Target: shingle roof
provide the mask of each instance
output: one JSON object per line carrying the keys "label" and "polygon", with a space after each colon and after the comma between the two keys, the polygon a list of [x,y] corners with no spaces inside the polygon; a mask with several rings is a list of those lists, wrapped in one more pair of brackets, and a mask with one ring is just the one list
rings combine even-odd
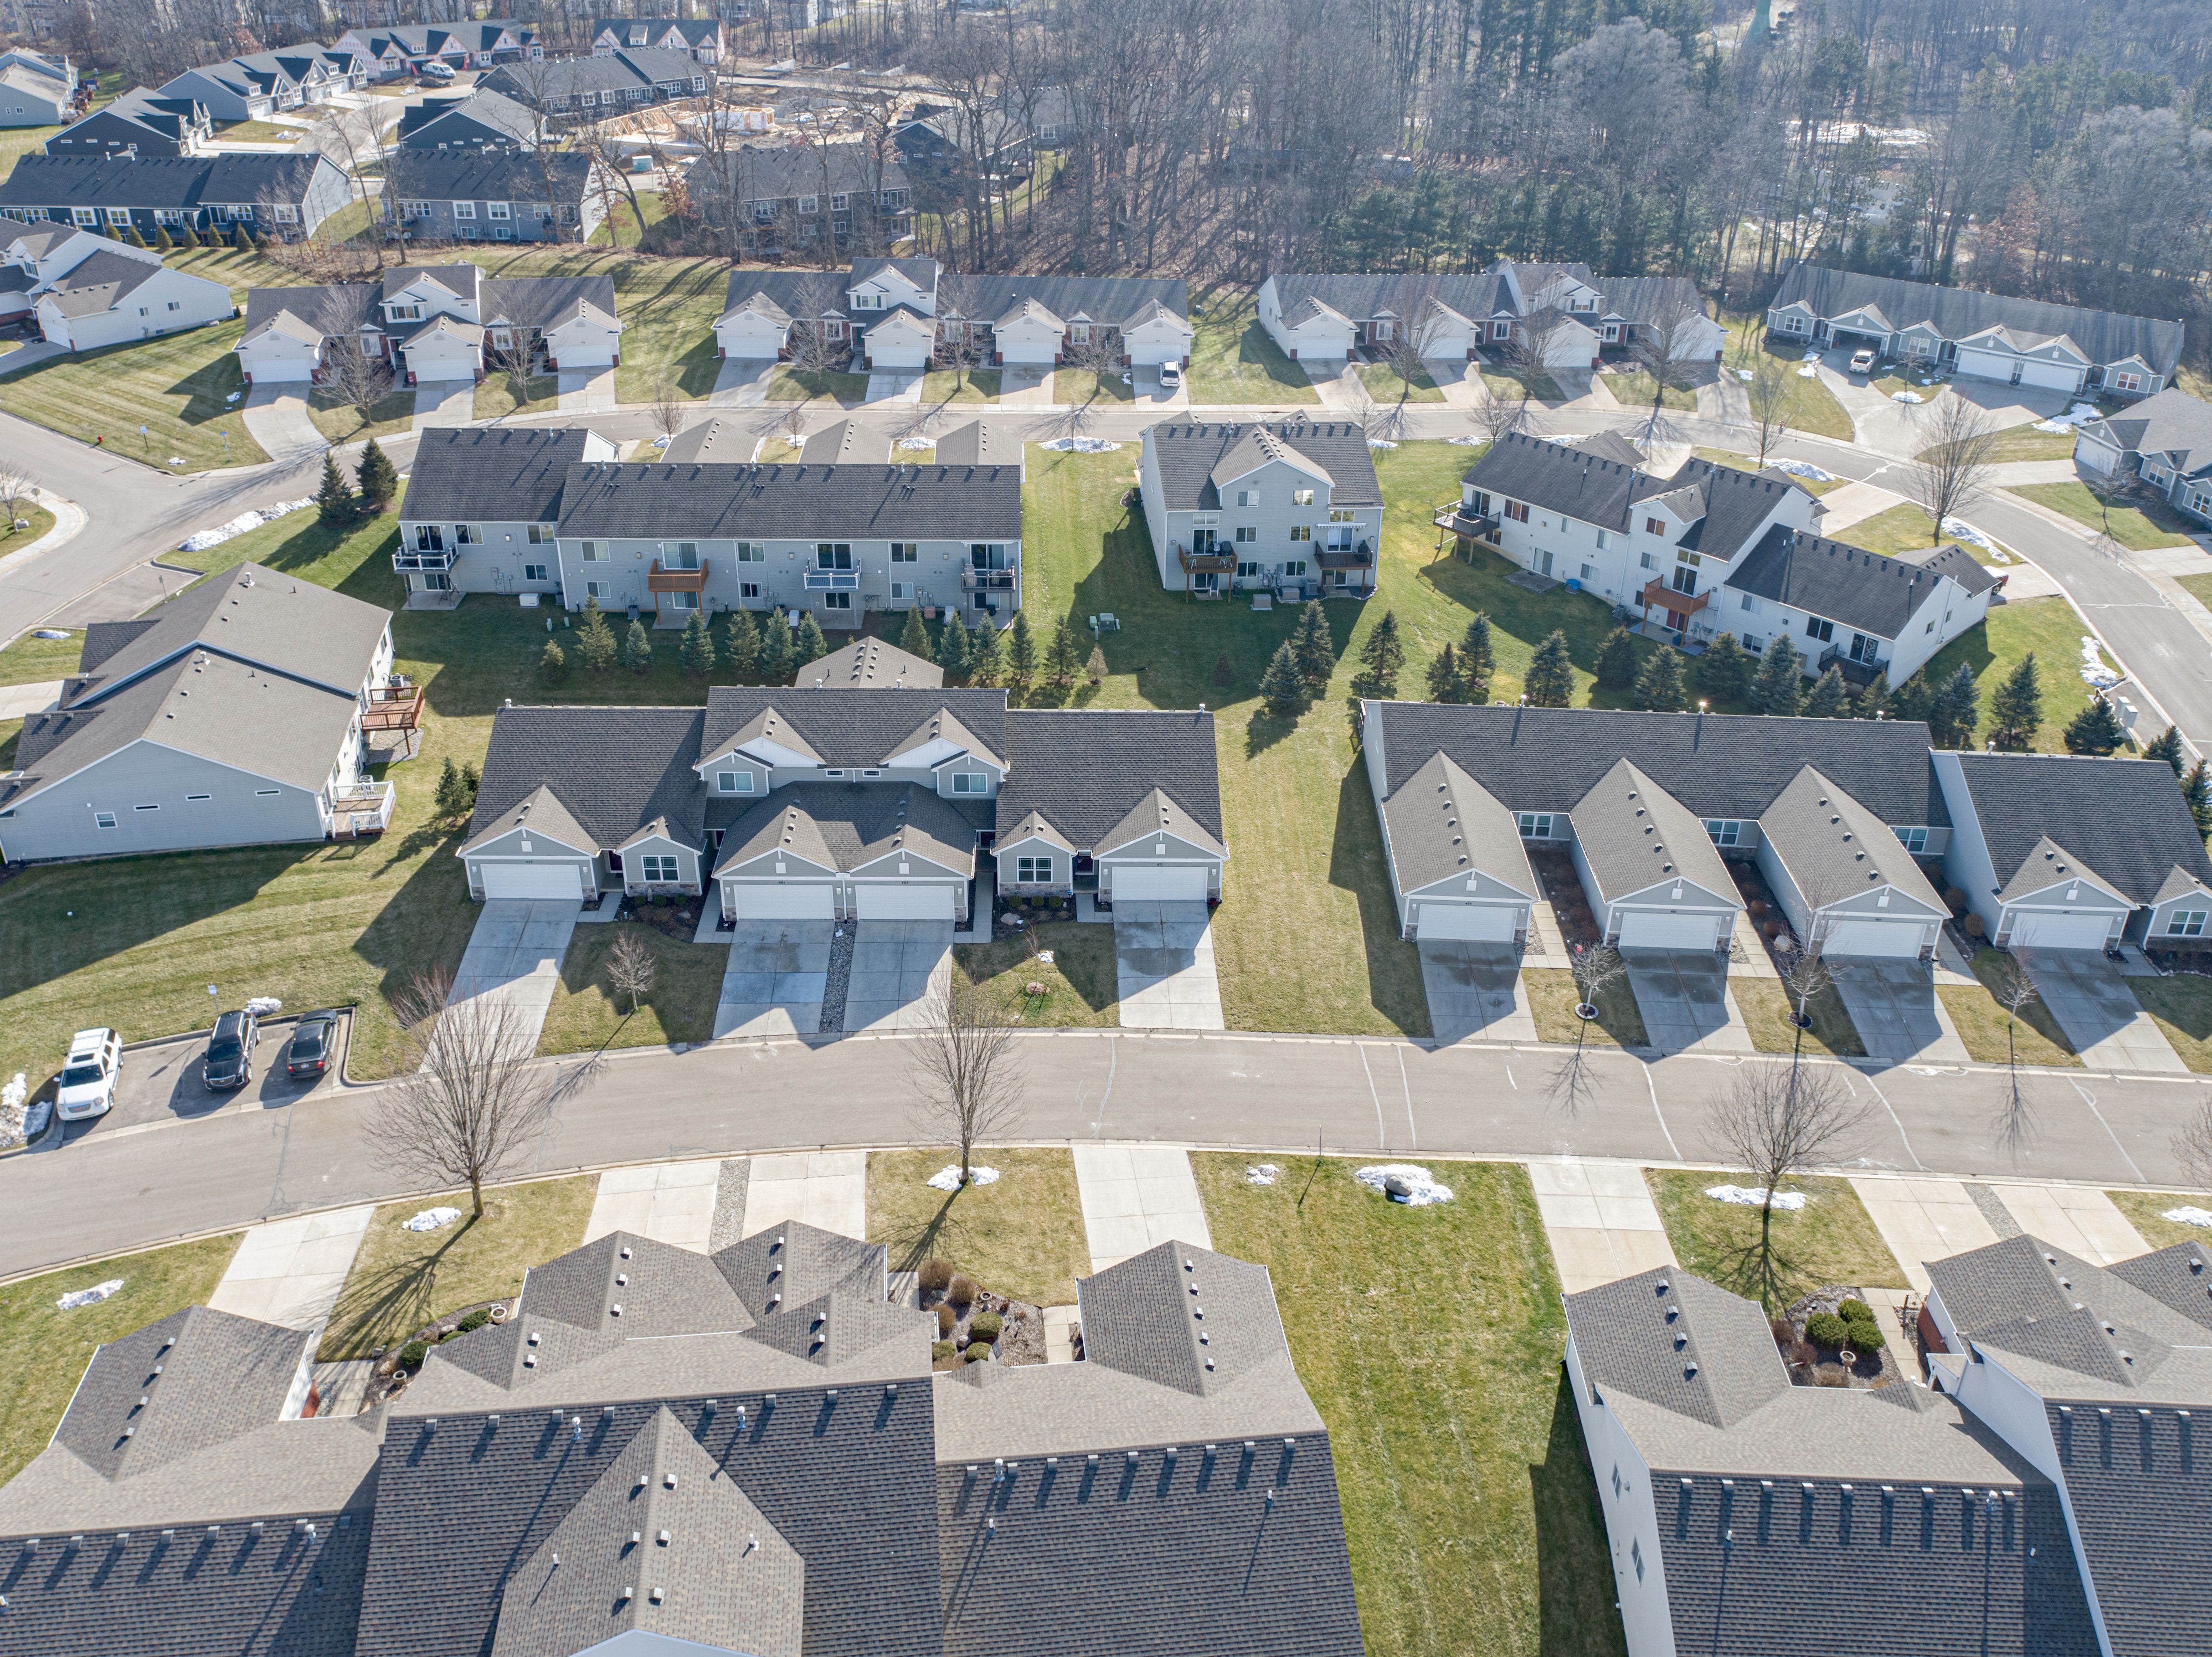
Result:
{"label": "shingle roof", "polygon": [[1349,319],[1364,320],[1382,314],[1416,323],[1429,300],[1439,302],[1468,319],[1486,319],[1505,298],[1500,279],[1495,269],[1482,273],[1430,275],[1380,274],[1278,274],[1273,276],[1278,300],[1289,322],[1293,308],[1310,300]]}
{"label": "shingle roof", "polygon": [[1389,835],[1388,850],[1399,892],[1408,893],[1454,877],[1481,872],[1534,899],[1539,893],[1514,815],[1444,755],[1437,752],[1404,781],[1381,805]]}
{"label": "shingle roof", "polygon": [[2112,416],[2087,422],[2079,430],[2112,444],[2124,452],[2156,458],[2186,476],[2212,469],[2212,404],[2171,386]]}
{"label": "shingle roof", "polygon": [[943,668],[878,638],[863,637],[799,670],[798,684],[812,689],[938,689],[943,686]]}
{"label": "shingle roof", "polygon": [[[2001,886],[2008,887],[2041,863],[2037,847],[2048,837],[2122,895],[2138,905],[2153,903],[2175,868],[2212,889],[2212,862],[2168,769],[2160,761],[1964,752],[1956,757]],[[2051,883],[2036,878],[2036,889]]]}
{"label": "shingle roof", "polygon": [[1689,880],[1723,899],[1734,901],[1735,888],[1698,813],[1689,810],[1627,758],[1618,761],[1571,809],[1571,816],[1583,861],[1597,887],[1592,895],[1601,902],[1611,902],[1668,881]]}
{"label": "shingle roof", "polygon": [[542,98],[550,103],[583,93],[625,92],[632,88],[683,83],[711,72],[685,52],[654,47],[623,49],[606,56],[586,56],[495,67],[484,75],[478,82],[527,104]]}
{"label": "shingle roof", "polygon": [[1005,730],[1009,769],[998,799],[1001,822],[1016,823],[1035,811],[1050,822],[1078,849],[1107,849],[1114,832],[1157,787],[1219,845],[1224,841],[1213,716],[1209,712],[1022,709],[1007,712]]}
{"label": "shingle roof", "polygon": [[[581,203],[590,184],[592,163],[587,155],[568,151],[520,155],[502,151],[407,149],[395,150],[386,160],[386,194],[394,199],[546,201],[549,178],[556,203]],[[603,283],[607,292],[606,310],[613,311],[611,276],[556,279],[505,278],[509,284],[534,279]]]}
{"label": "shingle roof", "polygon": [[716,417],[686,428],[677,435],[660,457],[665,463],[673,464],[698,461],[719,464],[749,464],[762,440],[757,427],[729,417]]}
{"label": "shingle roof", "polygon": [[2186,1241],[2113,1263],[2106,1268],[2111,1275],[2145,1292],[2198,1326],[2212,1330],[2212,1247],[2197,1241]]}
{"label": "shingle roof", "polygon": [[2045,337],[2067,335],[2097,364],[2110,363],[2140,355],[2159,374],[2171,378],[2184,342],[2184,325],[2179,321],[2160,320],[1798,264],[1786,275],[1769,308],[1777,309],[1803,301],[1817,317],[1833,318],[1869,305],[1877,306],[1894,331],[1929,321],[1944,338],[1957,340],[1994,325]]}
{"label": "shingle roof", "polygon": [[1700,817],[1750,819],[1759,817],[1807,763],[1813,764],[1891,826],[1945,826],[1950,822],[1928,759],[1929,738],[1924,724],[1598,710],[1367,702],[1363,705],[1370,744],[1379,736],[1384,746],[1387,796],[1440,750],[1513,811],[1566,812],[1624,756]]}
{"label": "shingle roof", "polygon": [[600,848],[619,846],[644,824],[662,816],[695,840],[703,832],[703,796],[692,767],[699,756],[699,737],[706,715],[698,708],[564,706],[505,707],[496,712],[465,846],[494,828],[504,828],[514,807],[541,787],[550,787],[566,810]]}
{"label": "shingle roof", "polygon": [[[538,137],[538,116],[526,106],[488,88],[462,98],[426,99],[421,105],[404,109],[397,135],[401,143],[411,148],[435,149],[441,143],[473,142],[461,135],[461,123],[474,123],[515,143],[532,143]],[[444,133],[435,130],[451,117],[455,124]]]}
{"label": "shingle roof", "polygon": [[785,688],[715,686],[710,689],[702,744],[696,757],[703,759],[724,752],[734,736],[771,710],[787,729],[776,733],[774,739],[789,747],[794,732],[827,767],[876,767],[904,747],[919,729],[941,713],[948,713],[989,756],[1011,764],[1006,692],[988,689],[888,689],[864,696],[828,695]]}
{"label": "shingle roof", "polygon": [[937,437],[934,458],[937,464],[954,466],[1006,464],[1019,468],[1024,463],[1022,441],[1017,434],[978,420],[958,426]]}
{"label": "shingle roof", "polygon": [[848,872],[901,849],[965,877],[973,875],[977,831],[990,822],[988,805],[953,801],[919,786],[823,782],[794,784],[777,788],[733,821],[725,831],[717,875],[781,847],[818,866]]}
{"label": "shingle roof", "polygon": [[40,302],[52,304],[64,316],[75,317],[102,314],[117,307],[126,296],[166,268],[116,251],[96,252],[46,286]]}
{"label": "shingle roof", "polygon": [[1946,907],[1918,865],[1885,822],[1808,764],[1759,816],[1760,833],[1808,902],[1819,908],[1887,884],[1940,916]]}
{"label": "shingle roof", "polygon": [[403,522],[483,521],[550,524],[557,521],[568,467],[580,463],[582,448],[592,434],[579,427],[549,431],[522,428],[432,428],[421,434],[399,515]]}
{"label": "shingle roof", "polygon": [[137,209],[182,209],[215,203],[298,203],[305,198],[317,168],[332,167],[319,152],[277,155],[230,154],[193,157],[142,157],[119,161],[95,156],[25,155],[0,187],[0,207],[120,207]]}
{"label": "shingle roof", "polygon": [[996,321],[1028,305],[1041,306],[1054,321],[1071,321],[1079,318],[1121,328],[1146,319],[1150,306],[1159,304],[1188,326],[1188,306],[1186,283],[1180,278],[1096,277],[1015,274],[946,275],[939,279],[936,314]]}
{"label": "shingle roof", "polygon": [[1640,469],[1632,447],[1589,439],[1562,443],[1515,432],[1499,440],[1462,477],[1465,483],[1607,529],[1625,531],[1632,526],[1636,505],[1656,498],[1692,525],[1680,542],[1709,557],[1729,560],[1793,490],[1802,495],[1802,486],[1787,478],[1725,467],[1692,458],[1665,480]]}
{"label": "shingle roof", "polygon": [[865,464],[888,465],[892,458],[890,433],[884,428],[868,428],[850,418],[838,421],[805,438],[799,458],[801,464]]}
{"label": "shingle roof", "polygon": [[1810,612],[1881,639],[1897,640],[1921,605],[1948,579],[1970,596],[1992,588],[1999,579],[1954,543],[1887,556],[1778,525],[1771,526],[1727,579],[1727,586]]}
{"label": "shingle roof", "polygon": [[792,539],[1017,539],[1021,533],[1021,473],[1018,466],[742,464],[665,464],[573,465],[565,483],[560,533],[564,539],[578,537]]}
{"label": "shingle roof", "polygon": [[[896,155],[887,155],[878,161],[870,146],[856,142],[795,145],[763,143],[732,145],[726,163],[735,194],[740,201],[777,200],[809,195],[870,192],[908,188],[908,179]],[[732,302],[735,303],[741,282],[749,291],[755,283],[776,292],[775,276],[804,277],[824,273],[734,271],[731,280]],[[842,308],[844,279],[837,273],[827,273],[839,292],[838,307]]]}
{"label": "shingle roof", "polygon": [[[1214,479],[1218,465],[1242,445],[1248,445],[1255,428],[1253,422],[1209,424],[1162,422],[1146,429],[1158,471],[1164,507],[1169,510],[1216,509],[1222,504]],[[1330,504],[1346,507],[1379,505],[1379,487],[1364,429],[1354,422],[1313,423],[1294,419],[1265,424],[1273,440],[1317,466],[1334,481]]]}

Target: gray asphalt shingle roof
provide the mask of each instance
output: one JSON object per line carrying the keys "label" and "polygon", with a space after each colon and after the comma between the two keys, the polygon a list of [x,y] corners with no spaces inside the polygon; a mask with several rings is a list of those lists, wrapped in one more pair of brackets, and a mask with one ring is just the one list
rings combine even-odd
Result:
{"label": "gray asphalt shingle roof", "polygon": [[1462,482],[1494,495],[1522,501],[1604,528],[1625,532],[1635,525],[1637,504],[1656,498],[1692,524],[1680,543],[1708,557],[1731,560],[1786,496],[1802,489],[1785,476],[1751,472],[1691,458],[1664,480],[1643,470],[1613,444],[1584,440],[1568,444],[1513,432],[1502,438],[1463,476]]}
{"label": "gray asphalt shingle roof", "polygon": [[1380,505],[1379,487],[1364,428],[1353,422],[1311,422],[1293,419],[1273,422],[1231,422],[1208,424],[1164,422],[1147,428],[1166,510],[1218,509],[1222,501],[1214,477],[1222,463],[1241,446],[1249,451],[1254,433],[1263,426],[1270,439],[1321,469],[1334,482],[1329,498],[1331,505],[1352,507]]}
{"label": "gray asphalt shingle roof", "polygon": [[[879,766],[940,713],[950,713],[959,732],[950,733],[957,742],[979,744],[985,756],[1002,764],[1012,763],[1007,747],[1008,717],[1004,690],[966,689],[879,689],[866,695],[836,696],[786,688],[716,686],[710,689],[700,759],[721,753],[738,733],[769,712],[808,745],[825,766],[841,768]],[[791,735],[779,732],[775,739],[791,747]]]}
{"label": "gray asphalt shingle roof", "polygon": [[1187,320],[1189,310],[1186,283],[1182,278],[1102,277],[1007,274],[945,274],[939,277],[937,315],[996,321],[1027,301],[1036,301],[1064,323],[1083,319],[1118,327],[1142,320],[1152,305],[1162,305],[1178,319]]}
{"label": "gray asphalt shingle roof", "polygon": [[1778,525],[1771,527],[1727,580],[1728,586],[1822,616],[1875,636],[1893,640],[1899,638],[1916,612],[1948,578],[1970,596],[1994,587],[1999,579],[1955,543],[1887,556]]}
{"label": "gray asphalt shingle roof", "polygon": [[602,847],[618,847],[645,824],[663,817],[688,841],[696,842],[703,832],[704,794],[692,766],[700,756],[699,738],[707,715],[698,708],[564,706],[502,707],[495,714],[466,845],[490,831],[507,828],[514,809],[541,787],[550,788],[570,816]]}
{"label": "gray asphalt shingle roof", "polygon": [[793,539],[1015,540],[1021,537],[1021,469],[1016,465],[963,466],[666,464],[573,465],[564,485],[561,537]]}
{"label": "gray asphalt shingle roof", "polygon": [[810,689],[942,689],[943,668],[877,637],[860,638],[799,670],[797,683]]}
{"label": "gray asphalt shingle roof", "polygon": [[1514,815],[1443,753],[1437,753],[1407,779],[1381,805],[1389,835],[1389,853],[1399,892],[1408,893],[1453,877],[1480,871],[1534,899],[1539,891]]}
{"label": "gray asphalt shingle roof", "polygon": [[103,314],[114,308],[129,294],[166,268],[118,252],[102,250],[91,255],[46,288],[40,302],[52,304],[64,316],[76,317]]}
{"label": "gray asphalt shingle roof", "polygon": [[1582,859],[1598,889],[1591,895],[1601,902],[1612,902],[1668,881],[1688,880],[1723,900],[1735,901],[1735,887],[1699,817],[1626,757],[1614,764],[1571,809],[1571,816]]}
{"label": "gray asphalt shingle roof", "polygon": [[729,823],[716,867],[716,874],[782,847],[820,866],[847,872],[901,849],[964,876],[973,876],[977,831],[990,825],[990,807],[985,803],[955,802],[917,785],[797,783],[778,788]]}
{"label": "gray asphalt shingle roof", "polygon": [[480,135],[465,131],[471,123],[494,138],[516,143],[531,143],[538,138],[538,117],[530,108],[489,88],[461,98],[427,99],[420,105],[404,109],[397,133],[400,142],[410,148],[434,149],[441,144],[477,142]]}
{"label": "gray asphalt shingle roof", "polygon": [[[523,155],[504,152],[404,149],[392,152],[387,160],[386,194],[394,199],[582,203],[590,185],[592,163],[587,155],[568,151]],[[487,282],[487,286],[514,286],[534,280],[586,284],[605,291],[605,310],[614,311],[611,276],[564,278],[509,278]]]}
{"label": "gray asphalt shingle roof", "polygon": [[2157,458],[2186,476],[2212,469],[2212,404],[2170,386],[2113,416],[2087,422],[2079,428],[2084,434],[2104,440],[2123,451]]}
{"label": "gray asphalt shingle roof", "polygon": [[1224,841],[1213,717],[1209,712],[1018,709],[1006,714],[1005,736],[1009,769],[998,801],[1000,821],[1011,826],[1035,811],[1047,820],[1078,850],[1108,848],[1115,832],[1156,788],[1164,793],[1218,845]]}
{"label": "gray asphalt shingle roof", "polygon": [[399,515],[403,523],[477,521],[552,524],[558,521],[562,489],[569,466],[578,464],[589,432],[580,428],[545,430],[521,428],[428,429],[420,435]]}
{"label": "gray asphalt shingle roof", "polygon": [[1912,856],[1881,819],[1808,764],[1759,817],[1759,829],[1808,903],[1820,907],[1887,884],[1939,915],[1946,912],[1940,897]]}
{"label": "gray asphalt shingle roof", "polygon": [[2039,859],[2037,848],[2046,837],[2071,854],[2104,882],[2138,905],[2154,903],[2174,869],[2212,889],[2212,863],[2167,766],[2155,760],[1961,752],[1956,758],[2001,887],[2008,887]]}
{"label": "gray asphalt shingle roof", "polygon": [[116,161],[103,157],[25,155],[0,187],[0,207],[184,209],[210,203],[299,203],[305,199],[318,167],[336,168],[319,153],[279,155],[226,155],[190,157],[143,157]]}

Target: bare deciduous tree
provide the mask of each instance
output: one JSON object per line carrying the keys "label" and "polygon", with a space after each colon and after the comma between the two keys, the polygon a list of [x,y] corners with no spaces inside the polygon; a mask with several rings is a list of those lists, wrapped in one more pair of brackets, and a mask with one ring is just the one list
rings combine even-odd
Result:
{"label": "bare deciduous tree", "polygon": [[929,1139],[951,1143],[957,1151],[962,1186],[969,1181],[974,1148],[979,1142],[1012,1129],[1021,1115],[1023,1077],[1014,1047],[1016,1031],[1004,1006],[992,992],[975,984],[956,964],[945,986],[933,992],[929,1001],[931,1024],[919,1035],[912,1053],[916,1125]]}
{"label": "bare deciduous tree", "polygon": [[403,1028],[399,1076],[367,1120],[366,1136],[374,1154],[398,1173],[431,1189],[470,1188],[473,1217],[483,1217],[484,1184],[495,1182],[541,1130],[551,1104],[556,1071],[534,1059],[538,1035],[535,1024],[505,998],[479,995],[450,1003],[450,977],[441,970],[418,973],[392,1002]]}
{"label": "bare deciduous tree", "polygon": [[6,525],[11,529],[17,519],[27,516],[21,509],[27,502],[34,503],[39,485],[33,476],[12,463],[0,462],[0,512],[4,512]]}
{"label": "bare deciduous tree", "polygon": [[1791,373],[1781,361],[1767,352],[1759,351],[1753,364],[1748,393],[1750,423],[1757,463],[1763,467],[1790,429],[1790,420],[1796,413],[1796,396],[1790,381]]}
{"label": "bare deciduous tree", "polygon": [[1871,1107],[1853,1096],[1834,1066],[1802,1065],[1794,1060],[1789,1065],[1757,1061],[1746,1064],[1713,1112],[1708,1135],[1731,1162],[1747,1168],[1764,1189],[1756,1260],[1746,1260],[1747,1273],[1770,1311],[1779,1307],[1782,1297],[1782,1272],[1778,1266],[1771,1226],[1775,1195],[1784,1179],[1839,1160],[1863,1128]]}
{"label": "bare deciduous tree", "polygon": [[658,434],[672,437],[680,432],[687,408],[677,376],[672,368],[665,368],[655,375],[651,385],[647,406]]}
{"label": "bare deciduous tree", "polygon": [[833,333],[831,325],[842,324],[844,315],[839,284],[833,276],[811,276],[797,284],[789,305],[791,318],[788,331],[789,360],[793,368],[803,373],[823,375],[842,369],[850,358],[851,343],[841,333]]}
{"label": "bare deciduous tree", "polygon": [[1616,949],[1600,944],[1571,950],[1569,964],[1577,991],[1576,1041],[1555,1068],[1547,1084],[1547,1095],[1552,1103],[1567,1115],[1577,1114],[1594,1089],[1594,1079],[1588,1069],[1585,1038],[1589,1024],[1596,1018],[1596,998],[1625,974],[1626,966]]}
{"label": "bare deciduous tree", "polygon": [[1663,300],[1650,318],[1636,325],[1632,347],[1636,361],[1653,382],[1652,400],[1643,426],[1646,444],[1670,440],[1674,429],[1664,413],[1667,391],[1688,388],[1691,354],[1696,337],[1702,333],[1706,317],[1692,290]]}
{"label": "bare deciduous tree", "polygon": [[633,1016],[642,996],[650,992],[655,981],[657,963],[651,947],[639,932],[626,930],[617,936],[608,953],[605,964],[609,982],[617,993],[629,996]]}
{"label": "bare deciduous tree", "polygon": [[2188,1119],[2172,1141],[2172,1150],[2185,1174],[2199,1188],[2212,1187],[2212,1102],[2199,1107]]}
{"label": "bare deciduous tree", "polygon": [[1999,957],[1989,988],[1993,999],[2007,1012],[2008,1055],[1993,1126],[1998,1143],[2014,1160],[2027,1149],[2033,1130],[2033,1110],[2021,1074],[2015,1032],[2027,1009],[2039,1000],[2039,993],[2025,964],[2014,955]]}
{"label": "bare deciduous tree", "polygon": [[336,290],[319,305],[313,325],[324,336],[319,382],[322,389],[337,402],[354,410],[362,428],[373,422],[374,405],[392,392],[394,377],[388,360],[364,351],[358,307],[348,303],[343,288]]}
{"label": "bare deciduous tree", "polygon": [[1501,391],[1490,378],[1481,377],[1470,418],[1478,433],[1494,443],[1510,433],[1522,429],[1527,422],[1530,397],[1526,382],[1517,378],[1505,381],[1510,389]]}
{"label": "bare deciduous tree", "polygon": [[1931,544],[1942,539],[1944,520],[1960,516],[1983,498],[1990,487],[2000,431],[1986,411],[1952,392],[1945,392],[1929,412],[1924,431],[1929,441],[1905,468],[1907,492],[1931,517]]}

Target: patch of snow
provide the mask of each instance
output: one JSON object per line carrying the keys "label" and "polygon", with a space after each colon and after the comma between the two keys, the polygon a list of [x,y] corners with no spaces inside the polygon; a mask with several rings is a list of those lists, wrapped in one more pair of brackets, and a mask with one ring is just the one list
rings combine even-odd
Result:
{"label": "patch of snow", "polygon": [[1273,1186],[1280,1176],[1281,1169],[1272,1162],[1248,1166],[1246,1175],[1248,1183],[1258,1186]]}
{"label": "patch of snow", "polygon": [[1941,533],[1965,543],[1986,550],[1996,550],[1994,544],[1986,536],[1962,520],[1955,518],[1945,518],[1941,523]]}
{"label": "patch of snow", "polygon": [[936,446],[933,439],[920,437],[908,437],[900,440],[897,446],[902,451],[920,451],[933,449]]}
{"label": "patch of snow", "polygon": [[2033,423],[2033,429],[2056,434],[2065,434],[2072,431],[2079,425],[2100,417],[2096,405],[2093,403],[2075,402],[2064,413]]}
{"label": "patch of snow", "polygon": [[2161,1217],[2172,1222],[2203,1228],[2212,1228],[2212,1212],[2193,1205],[2183,1205],[2163,1212]]}
{"label": "patch of snow", "polygon": [[42,628],[34,631],[33,636],[42,639],[52,640],[58,640],[69,638],[72,635],[64,629]]}
{"label": "patch of snow", "polygon": [[1917,405],[1923,403],[1924,399],[1917,393],[1910,391],[1900,391],[1892,394],[1891,400],[1900,404]]}
{"label": "patch of snow", "polygon": [[1456,435],[1447,439],[1448,442],[1455,446],[1480,446],[1491,440],[1479,436]]}
{"label": "patch of snow", "polygon": [[[195,533],[180,544],[179,550],[191,553],[207,550],[243,533],[313,505],[313,497],[310,496],[244,513],[219,526]],[[173,456],[171,464],[181,464]]]}
{"label": "patch of snow", "polygon": [[1822,353],[1817,349],[1809,349],[1804,354],[1803,361],[1809,364],[1816,363],[1820,361]]}
{"label": "patch of snow", "polygon": [[125,1279],[116,1278],[104,1281],[94,1286],[63,1296],[56,1301],[58,1309],[70,1310],[100,1302],[118,1291],[124,1285]]}
{"label": "patch of snow", "polygon": [[1373,449],[1394,450],[1400,446],[1395,441],[1370,437],[1367,440],[1368,446]]}
{"label": "patch of snow", "polygon": [[281,998],[265,996],[250,998],[246,1004],[245,1010],[258,1018],[273,1016],[282,1011],[283,1004]]}
{"label": "patch of snow", "polygon": [[[1362,1167],[1355,1171],[1354,1179],[1364,1186],[1389,1197],[1391,1200],[1414,1205],[1426,1205],[1452,1201],[1455,1194],[1450,1187],[1435,1182],[1427,1168],[1416,1165],[1395,1163]],[[1389,1184],[1394,1178],[1402,1182],[1403,1193],[1389,1191]]]}
{"label": "patch of snow", "polygon": [[1756,378],[1754,371],[1745,369],[1739,369],[1735,371],[1740,380],[1748,383],[1753,381]]}
{"label": "patch of snow", "polygon": [[421,1211],[402,1223],[402,1228],[415,1232],[428,1232],[441,1229],[460,1218],[459,1210],[451,1206],[437,1206]]}
{"label": "patch of snow", "polygon": [[2093,637],[2083,635],[2081,639],[2081,659],[2079,671],[2083,681],[2095,689],[2106,689],[2119,683],[2120,675],[2104,665],[2098,643]]}
{"label": "patch of snow", "polygon": [[[950,1164],[929,1178],[925,1183],[931,1188],[949,1193],[959,1188],[960,1182],[958,1164]],[[982,1186],[996,1182],[1000,1177],[1000,1170],[979,1164],[970,1164],[970,1184]]]}
{"label": "patch of snow", "polygon": [[1808,360],[1796,372],[1798,377],[1811,379],[1818,378],[1817,357]]}
{"label": "patch of snow", "polygon": [[[1765,1205],[1767,1193],[1765,1187],[1747,1187],[1729,1184],[1706,1188],[1705,1194],[1710,1198],[1727,1204],[1758,1207]],[[1771,1206],[1778,1210],[1796,1211],[1804,1208],[1806,1198],[1802,1193],[1776,1192]]]}
{"label": "patch of snow", "polygon": [[1119,451],[1121,444],[1095,437],[1076,436],[1048,440],[1038,446],[1050,451],[1091,453]]}
{"label": "patch of snow", "polygon": [[1790,459],[1774,459],[1768,463],[1772,469],[1814,482],[1835,482],[1835,475],[1810,463]]}

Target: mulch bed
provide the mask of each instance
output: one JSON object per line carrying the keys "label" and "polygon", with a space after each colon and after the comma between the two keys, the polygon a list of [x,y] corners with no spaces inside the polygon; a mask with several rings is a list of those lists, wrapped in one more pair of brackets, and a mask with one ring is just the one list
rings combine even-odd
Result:
{"label": "mulch bed", "polygon": [[[965,1362],[961,1351],[969,1344],[970,1322],[978,1313],[997,1313],[1002,1320],[1001,1333],[994,1346],[994,1361],[1006,1365],[1041,1364],[1046,1362],[1045,1335],[1042,1310],[1035,1305],[1010,1299],[990,1290],[979,1288],[972,1302],[964,1307],[952,1306],[957,1320],[951,1337],[956,1349],[952,1356],[935,1361],[934,1369],[947,1370],[961,1369]],[[943,1291],[924,1290],[921,1295],[921,1310],[933,1312],[939,1304],[949,1304]]]}
{"label": "mulch bed", "polygon": [[646,925],[678,941],[690,943],[696,935],[701,915],[701,899],[687,899],[679,903],[664,903],[626,898],[617,919]]}

